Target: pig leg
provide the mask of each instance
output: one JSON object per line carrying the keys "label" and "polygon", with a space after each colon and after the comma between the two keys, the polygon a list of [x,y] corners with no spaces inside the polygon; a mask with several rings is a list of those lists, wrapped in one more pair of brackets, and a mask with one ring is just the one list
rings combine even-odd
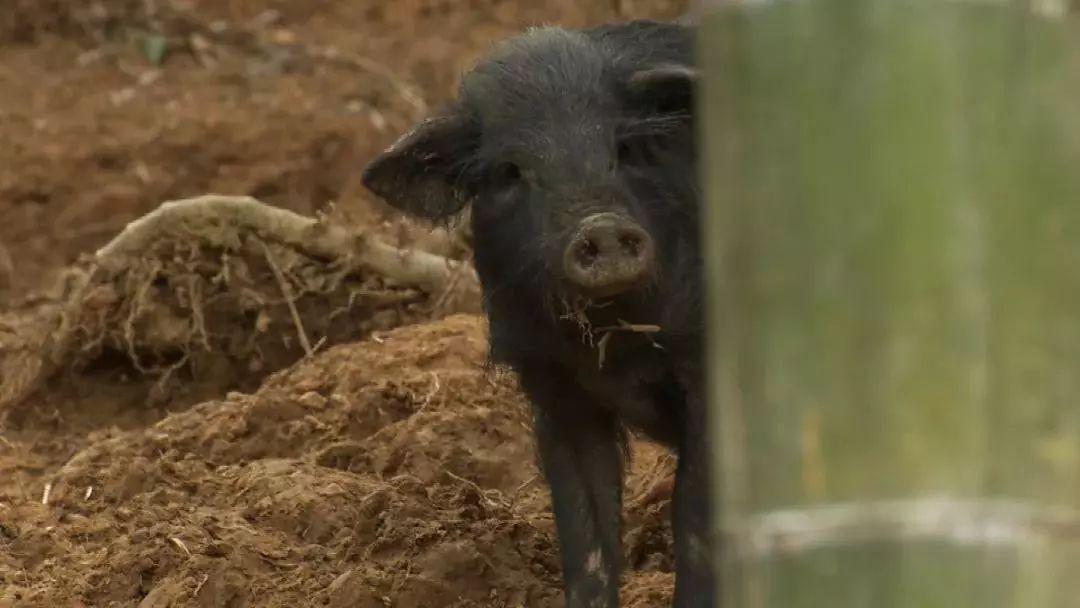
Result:
{"label": "pig leg", "polygon": [[533,400],[535,411],[535,430],[541,463],[550,488],[555,519],[561,550],[565,594],[567,608],[617,608],[621,550],[622,480],[624,438],[622,429],[613,415],[590,401],[583,392],[564,378],[548,377],[533,383],[523,383]]}
{"label": "pig leg", "polygon": [[676,570],[674,604],[675,608],[711,608],[718,605],[715,595],[719,589],[713,562],[713,550],[711,461],[708,446],[708,429],[705,418],[706,407],[704,397],[698,388],[688,391],[678,448],[679,452],[672,507]]}

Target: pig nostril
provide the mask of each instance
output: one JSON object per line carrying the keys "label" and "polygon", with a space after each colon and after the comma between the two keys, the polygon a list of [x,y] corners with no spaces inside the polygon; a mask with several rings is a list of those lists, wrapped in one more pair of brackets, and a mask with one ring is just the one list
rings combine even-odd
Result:
{"label": "pig nostril", "polygon": [[638,257],[642,249],[642,240],[638,235],[632,234],[624,234],[619,239],[619,243],[624,253],[632,257]]}
{"label": "pig nostril", "polygon": [[581,264],[585,267],[591,267],[595,262],[599,255],[599,249],[591,240],[586,240],[578,246],[577,256]]}

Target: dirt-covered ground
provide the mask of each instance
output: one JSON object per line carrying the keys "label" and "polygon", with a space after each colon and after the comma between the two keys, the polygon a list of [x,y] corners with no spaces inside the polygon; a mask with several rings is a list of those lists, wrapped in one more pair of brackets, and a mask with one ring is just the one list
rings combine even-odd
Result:
{"label": "dirt-covered ground", "polygon": [[[486,366],[484,320],[444,305],[444,299],[378,276],[349,274],[276,244],[248,239],[234,248],[163,240],[80,295],[78,316],[62,306],[89,255],[162,201],[212,192],[245,195],[406,246],[465,259],[468,255],[384,209],[358,186],[362,164],[452,91],[458,76],[491,42],[535,23],[584,24],[615,18],[676,16],[686,3],[675,0],[626,0],[610,3],[507,1],[108,0],[74,3],[46,0],[9,0],[0,14],[0,376],[0,459],[0,607],[139,606],[543,607],[560,605],[556,548],[545,486],[537,477],[525,406],[510,377]],[[671,458],[657,447],[637,442],[627,492],[625,605],[664,606],[671,584],[667,512]],[[51,371],[15,402],[4,403],[6,386],[24,360],[29,344]],[[275,290],[286,282],[297,290],[295,301]]]}
{"label": "dirt-covered ground", "polygon": [[[546,491],[534,467],[525,406],[509,379],[484,368],[484,322],[475,316],[457,315],[372,335],[366,342],[335,347],[271,377],[253,394],[234,393],[154,420],[109,409],[92,412],[70,410],[91,405],[87,400],[42,404],[49,412],[17,423],[0,462],[6,478],[0,489],[0,606],[371,606],[559,606],[557,555]],[[627,551],[634,570],[628,577],[628,606],[656,606],[671,586],[663,484],[669,458],[654,446],[640,444],[628,490]],[[63,449],[77,428],[82,449]],[[108,418],[91,430],[95,415]]]}

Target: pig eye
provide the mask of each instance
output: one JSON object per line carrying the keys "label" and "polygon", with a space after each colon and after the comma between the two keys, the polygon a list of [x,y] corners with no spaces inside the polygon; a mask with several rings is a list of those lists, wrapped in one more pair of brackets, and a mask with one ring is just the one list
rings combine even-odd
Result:
{"label": "pig eye", "polygon": [[495,182],[501,186],[507,186],[512,185],[520,180],[522,176],[521,168],[513,163],[507,162],[502,163],[495,167],[492,176]]}

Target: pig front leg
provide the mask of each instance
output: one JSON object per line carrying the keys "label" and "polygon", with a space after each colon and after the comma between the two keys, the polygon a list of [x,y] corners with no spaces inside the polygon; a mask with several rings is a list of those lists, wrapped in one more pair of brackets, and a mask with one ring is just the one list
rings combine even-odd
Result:
{"label": "pig front leg", "polygon": [[676,571],[674,608],[713,608],[719,604],[716,598],[719,588],[714,559],[712,480],[710,473],[712,464],[709,448],[709,428],[706,423],[706,404],[702,390],[702,383],[695,378],[689,383],[678,445],[678,459],[672,508]]}
{"label": "pig front leg", "polygon": [[566,376],[546,376],[539,378],[523,378],[523,383],[533,402],[535,410],[534,425],[541,464],[550,489],[561,553],[566,604],[568,608],[618,608],[618,589],[621,564],[621,535],[624,434],[616,418],[609,412],[592,403],[582,390]]}

